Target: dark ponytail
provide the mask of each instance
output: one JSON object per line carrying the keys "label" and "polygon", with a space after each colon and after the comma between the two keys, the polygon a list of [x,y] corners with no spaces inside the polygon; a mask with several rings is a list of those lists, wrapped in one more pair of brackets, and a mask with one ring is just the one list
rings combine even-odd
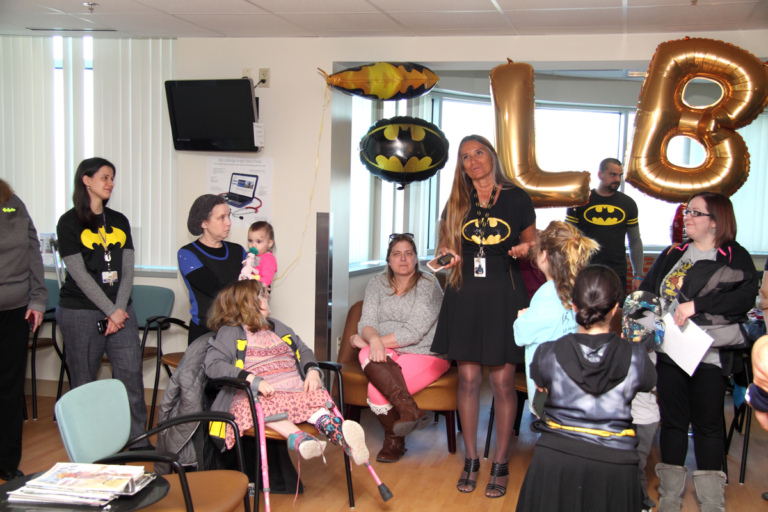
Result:
{"label": "dark ponytail", "polygon": [[616,273],[606,266],[600,265],[591,265],[582,270],[576,277],[572,294],[572,299],[577,309],[576,318],[577,324],[586,329],[590,329],[593,325],[605,322],[613,309],[619,302],[622,296],[621,289],[622,285]]}

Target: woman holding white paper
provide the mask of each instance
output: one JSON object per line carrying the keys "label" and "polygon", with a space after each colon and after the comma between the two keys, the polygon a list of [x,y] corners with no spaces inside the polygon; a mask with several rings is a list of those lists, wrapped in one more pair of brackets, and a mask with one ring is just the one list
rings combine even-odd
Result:
{"label": "woman holding white paper", "polygon": [[664,344],[658,351],[657,371],[658,375],[657,389],[661,416],[660,446],[662,462],[655,467],[659,480],[659,512],[677,511],[681,509],[687,470],[684,466],[688,444],[688,425],[692,426],[697,470],[693,476],[699,502],[709,510],[724,511],[724,493],[725,475],[722,470],[724,448],[723,429],[724,399],[728,375],[740,370],[742,363],[738,350],[727,350],[745,344],[746,339],[740,325],[753,305],[758,288],[758,275],[750,254],[736,242],[736,222],[731,201],[722,194],[706,192],[693,195],[684,211],[684,219],[688,240],[682,245],[676,244],[665,249],[656,260],[639,288],[660,295],[665,311],[673,314],[675,324],[682,327],[689,320],[706,331],[714,340],[693,374],[689,375],[664,352]]}

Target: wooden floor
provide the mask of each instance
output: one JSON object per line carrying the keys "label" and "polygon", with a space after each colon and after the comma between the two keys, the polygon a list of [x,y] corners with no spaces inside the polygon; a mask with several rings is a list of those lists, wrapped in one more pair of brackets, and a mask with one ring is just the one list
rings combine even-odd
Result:
{"label": "wooden floor", "polygon": [[[444,419],[407,437],[408,452],[402,461],[392,464],[373,463],[379,476],[395,495],[387,504],[381,500],[373,480],[364,467],[354,467],[352,471],[357,511],[398,511],[441,512],[478,510],[489,511],[514,510],[519,490],[532,455],[537,436],[529,430],[530,415],[526,411],[519,437],[512,441],[509,458],[511,476],[506,497],[488,500],[483,493],[491,463],[482,459],[477,491],[469,494],[459,494],[455,486],[463,464],[463,441],[458,437],[458,452],[452,455],[447,452]],[[294,501],[294,495],[271,495],[272,509],[276,511],[349,511],[347,499],[342,456],[338,448],[330,446],[326,452],[327,467],[318,459],[301,462],[300,473],[307,490]],[[768,511],[768,502],[761,500],[761,493],[768,490],[768,434],[753,420],[745,485],[738,485],[738,479],[743,437],[736,433],[729,457],[729,471],[732,483],[726,487],[726,502],[728,511]],[[40,397],[39,402],[39,420],[25,422],[21,471],[28,474],[50,468],[56,462],[68,460],[53,418],[54,398]],[[384,433],[371,413],[365,411],[362,418],[372,456],[380,449]],[[486,390],[483,394],[483,405],[481,409],[479,445],[482,454],[491,396]],[[650,457],[648,475],[651,498],[657,500],[657,479],[651,468],[660,460],[657,444]],[[693,492],[693,485],[689,477],[683,511],[698,511]],[[691,445],[687,465],[695,468]],[[730,397],[727,397],[726,409],[730,411]],[[31,410],[31,398],[27,397],[28,410]]]}

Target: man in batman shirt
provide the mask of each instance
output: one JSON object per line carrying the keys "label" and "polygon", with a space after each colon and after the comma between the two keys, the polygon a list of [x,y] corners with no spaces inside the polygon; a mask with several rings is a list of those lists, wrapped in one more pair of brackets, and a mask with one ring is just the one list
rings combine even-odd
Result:
{"label": "man in batman shirt", "polygon": [[594,239],[600,244],[600,250],[590,259],[590,264],[603,264],[614,270],[626,287],[627,268],[626,264],[625,237],[629,240],[629,251],[634,276],[632,289],[636,290],[643,277],[643,247],[638,222],[638,209],[634,200],[618,190],[621,184],[623,171],[621,162],[614,158],[607,158],[600,163],[598,174],[600,182],[598,188],[591,191],[588,203],[583,206],[568,208],[565,220],[577,227],[584,235]]}

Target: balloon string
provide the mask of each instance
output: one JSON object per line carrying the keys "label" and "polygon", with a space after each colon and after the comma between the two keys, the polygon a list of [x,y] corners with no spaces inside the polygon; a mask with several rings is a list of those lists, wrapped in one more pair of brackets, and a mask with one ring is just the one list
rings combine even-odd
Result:
{"label": "balloon string", "polygon": [[329,93],[329,89],[326,82],[324,94],[324,103],[322,109],[321,120],[318,138],[314,176],[312,186],[310,191],[308,208],[306,213],[305,222],[301,237],[301,241],[298,252],[295,258],[279,276],[275,277],[273,281],[277,281],[283,278],[296,263],[300,258],[311,211],[314,193],[316,186],[319,169],[319,159],[324,122],[325,113],[331,101],[332,96]]}

